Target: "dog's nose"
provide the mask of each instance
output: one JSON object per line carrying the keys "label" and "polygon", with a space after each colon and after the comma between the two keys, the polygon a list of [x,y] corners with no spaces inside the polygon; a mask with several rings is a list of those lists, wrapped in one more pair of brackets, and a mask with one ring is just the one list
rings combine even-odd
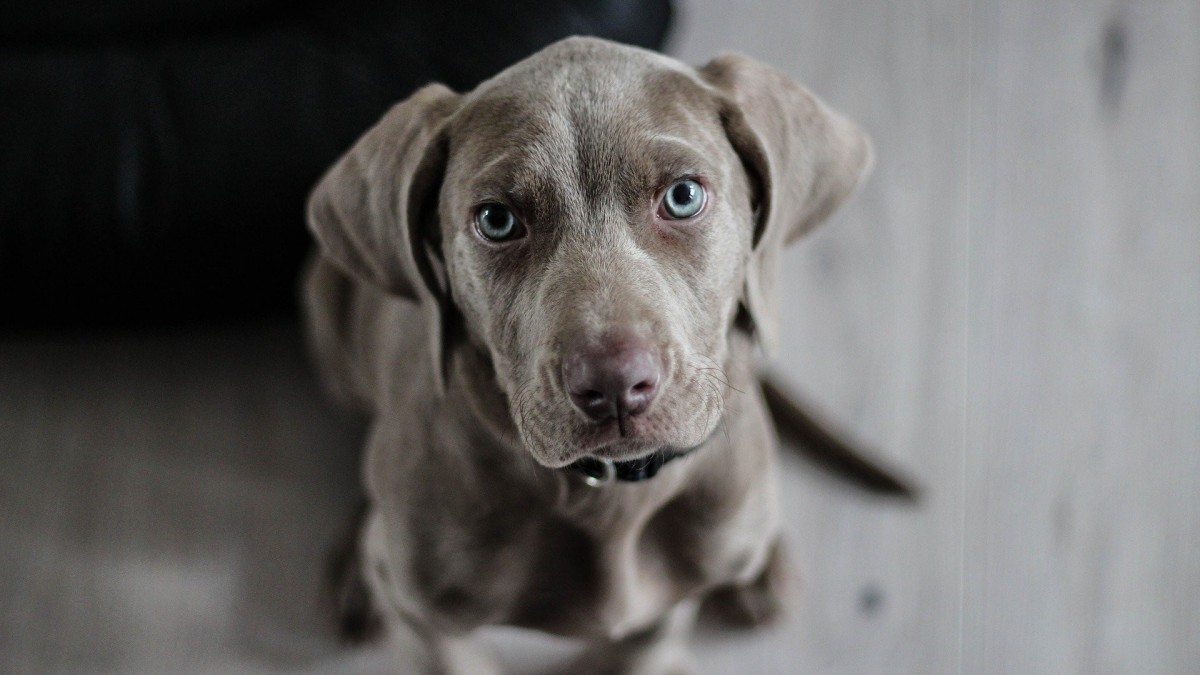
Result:
{"label": "dog's nose", "polygon": [[565,357],[563,363],[564,385],[573,403],[592,420],[599,421],[640,414],[648,408],[657,395],[662,374],[661,360],[645,343],[638,341],[617,341],[591,350],[574,350]]}

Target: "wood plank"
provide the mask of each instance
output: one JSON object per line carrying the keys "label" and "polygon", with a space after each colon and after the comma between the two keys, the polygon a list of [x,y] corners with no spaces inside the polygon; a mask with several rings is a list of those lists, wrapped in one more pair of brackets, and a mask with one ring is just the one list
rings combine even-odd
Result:
{"label": "wood plank", "polygon": [[1200,661],[1197,641],[1200,516],[1194,485],[1200,477],[1200,369],[1195,355],[1200,339],[1200,63],[1200,13],[1195,3],[1048,3],[990,2],[976,14],[973,192],[970,251],[968,483],[966,670],[973,672],[1191,672]]}
{"label": "wood plank", "polygon": [[299,664],[337,653],[317,598],[327,545],[352,509],[360,439],[354,425],[332,413],[302,357],[295,325],[231,328],[152,336],[118,335],[0,340],[0,433],[5,465],[0,481],[0,672],[222,672]]}

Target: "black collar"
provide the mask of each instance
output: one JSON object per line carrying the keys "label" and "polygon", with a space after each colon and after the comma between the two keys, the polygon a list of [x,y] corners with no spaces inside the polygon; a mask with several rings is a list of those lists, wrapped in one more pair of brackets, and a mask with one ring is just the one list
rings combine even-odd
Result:
{"label": "black collar", "polygon": [[614,480],[626,482],[637,482],[653,478],[666,463],[690,454],[696,447],[683,450],[673,450],[661,449],[639,459],[615,462],[610,462],[590,457],[585,457],[571,464],[569,468],[581,474],[590,486],[598,487]]}

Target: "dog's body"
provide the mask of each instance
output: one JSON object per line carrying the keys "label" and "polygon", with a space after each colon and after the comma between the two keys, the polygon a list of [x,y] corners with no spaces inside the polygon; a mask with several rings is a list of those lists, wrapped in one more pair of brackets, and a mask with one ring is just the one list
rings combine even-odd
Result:
{"label": "dog's body", "polygon": [[[308,274],[306,301],[314,350],[329,388],[373,419],[364,472],[370,506],[360,540],[361,571],[391,635],[401,643],[410,672],[476,671],[481,667],[462,640],[476,626],[508,623],[586,639],[597,645],[579,664],[600,672],[675,672],[686,667],[682,647],[696,603],[712,592],[760,617],[774,603],[782,569],[774,480],[775,437],[754,375],[754,342],[769,342],[776,251],[821,221],[847,196],[870,161],[862,133],[784,77],[741,57],[724,57],[697,71],[655,54],[591,39],[570,39],[548,48],[463,96],[430,86],[391,111],[325,177],[310,201],[310,223],[323,250]],[[581,462],[635,467],[653,456],[675,456],[650,480],[591,486],[577,469]],[[699,200],[701,210],[680,218],[676,197]]]}

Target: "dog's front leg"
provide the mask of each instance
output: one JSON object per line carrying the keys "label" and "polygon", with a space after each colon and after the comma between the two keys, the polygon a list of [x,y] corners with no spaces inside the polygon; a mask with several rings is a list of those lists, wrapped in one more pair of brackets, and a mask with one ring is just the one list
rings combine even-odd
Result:
{"label": "dog's front leg", "polygon": [[362,574],[383,619],[386,640],[389,646],[401,658],[396,672],[405,675],[499,675],[500,669],[493,659],[467,636],[447,633],[406,607],[398,587],[387,563],[383,523],[377,512],[369,511],[361,536]]}
{"label": "dog's front leg", "polygon": [[772,545],[765,565],[760,573],[750,582],[717,588],[704,599],[703,608],[706,618],[712,617],[730,626],[741,628],[753,628],[771,624],[780,618],[786,609],[794,581],[785,544],[778,536]]}
{"label": "dog's front leg", "polygon": [[697,671],[688,647],[689,639],[695,624],[698,606],[695,600],[680,602],[662,620],[651,627],[615,642],[598,643],[588,648],[562,672],[574,675],[690,675]]}
{"label": "dog's front leg", "polygon": [[396,672],[401,675],[498,675],[502,672],[494,659],[466,636],[454,636],[434,631],[427,625],[417,621],[395,621],[390,616],[387,622],[387,644],[400,658]]}

